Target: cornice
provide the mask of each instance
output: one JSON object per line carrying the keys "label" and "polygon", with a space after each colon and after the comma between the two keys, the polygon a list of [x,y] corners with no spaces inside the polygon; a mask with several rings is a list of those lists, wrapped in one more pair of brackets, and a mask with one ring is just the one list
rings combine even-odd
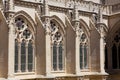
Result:
{"label": "cornice", "polygon": [[66,13],[69,9],[61,7],[51,6],[50,7],[50,11],[61,12],[62,13]]}
{"label": "cornice", "polygon": [[40,3],[36,2],[25,1],[17,0],[19,1],[15,0],[15,6],[22,6],[30,8],[35,8],[39,5],[42,5],[42,3],[38,2]]}
{"label": "cornice", "polygon": [[[34,2],[30,1],[32,2],[28,1],[15,0],[15,6],[19,6],[31,8],[36,8],[34,9],[38,8],[39,5],[42,5],[43,7],[43,2]],[[68,6],[64,7],[66,6],[61,6],[57,5],[59,6],[51,5],[50,3],[48,4],[49,6],[50,11],[58,12],[67,14],[67,13],[70,9],[71,11],[74,10],[74,7],[68,7],[70,6],[66,7]],[[94,13],[98,14],[96,12],[87,10],[87,11],[82,10],[78,10],[80,15],[84,15],[89,16],[92,14],[96,14]],[[90,2],[88,2],[88,3],[100,6],[103,6],[101,5],[96,3]],[[105,15],[104,13],[104,16],[107,16],[107,14]],[[85,2],[84,0],[83,3]]]}

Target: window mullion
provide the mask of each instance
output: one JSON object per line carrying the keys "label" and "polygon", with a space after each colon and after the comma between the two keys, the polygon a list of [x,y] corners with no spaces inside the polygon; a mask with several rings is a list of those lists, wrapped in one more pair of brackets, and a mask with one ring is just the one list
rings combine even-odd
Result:
{"label": "window mullion", "polygon": [[26,55],[25,53],[26,57],[25,55],[26,59],[26,66],[25,71],[28,72],[28,42],[26,42],[25,49],[26,47],[25,51],[26,49]]}
{"label": "window mullion", "polygon": [[18,45],[18,72],[21,72],[21,42],[19,42]]}

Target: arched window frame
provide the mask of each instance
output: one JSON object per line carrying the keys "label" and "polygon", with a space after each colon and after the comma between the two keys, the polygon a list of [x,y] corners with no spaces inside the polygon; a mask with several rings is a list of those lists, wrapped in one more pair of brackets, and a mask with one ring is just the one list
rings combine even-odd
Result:
{"label": "arched window frame", "polygon": [[114,33],[113,37],[114,36],[112,39],[112,48],[111,46],[112,58],[111,56],[112,60],[112,69],[120,69],[120,29],[119,29]]}
{"label": "arched window frame", "polygon": [[[34,66],[35,62],[35,45],[34,47],[35,43],[34,40],[35,42],[34,32],[33,34],[32,30],[28,24],[28,21],[22,17],[16,17],[15,19],[15,73],[19,73],[23,72],[21,73],[26,72],[34,72],[35,70],[35,64]],[[32,60],[31,62],[29,58],[30,58],[29,53],[30,55],[29,51],[30,53],[29,48],[30,47],[29,43],[33,44],[31,45],[32,49],[32,54],[31,52]],[[18,54],[17,57],[19,59],[16,59],[16,51],[17,52],[18,52],[17,54]],[[23,56],[22,52],[24,48],[25,53],[24,51],[24,56]],[[23,46],[22,43],[23,42],[25,43],[24,47],[21,46]],[[17,47],[18,48],[18,51],[16,50]],[[28,65],[31,63],[32,63],[32,65]],[[24,60],[24,65],[23,66],[23,62]],[[16,43],[17,45],[17,46],[16,48]],[[25,59],[23,58],[24,57],[25,57]]]}
{"label": "arched window frame", "polygon": [[[51,30],[51,47],[52,53],[51,51],[52,55],[52,66],[51,64],[52,68],[52,71],[64,71],[65,69],[65,46],[64,48],[65,44],[64,42],[66,41],[64,41],[65,39],[63,35],[64,35],[61,29],[60,28],[60,27],[57,23],[57,22],[51,20],[50,25],[51,23],[51,28],[50,26]],[[55,65],[54,58],[54,52],[53,48],[54,50],[54,45],[56,45],[56,59],[57,61]],[[62,59],[60,59],[60,50],[59,52],[60,48],[60,45],[62,45],[62,56],[61,57]],[[53,66],[56,65],[56,68]],[[61,62],[59,61],[61,60]]]}
{"label": "arched window frame", "polygon": [[[79,60],[80,70],[84,71],[89,70],[89,65],[90,67],[89,62],[89,58],[90,46],[88,37],[86,33],[81,29],[80,30],[80,34],[79,43],[80,41],[79,46],[79,53],[80,57],[79,58],[80,62]],[[85,49],[87,49],[86,52],[86,57],[85,54]],[[85,61],[86,61],[86,62],[85,63]]]}

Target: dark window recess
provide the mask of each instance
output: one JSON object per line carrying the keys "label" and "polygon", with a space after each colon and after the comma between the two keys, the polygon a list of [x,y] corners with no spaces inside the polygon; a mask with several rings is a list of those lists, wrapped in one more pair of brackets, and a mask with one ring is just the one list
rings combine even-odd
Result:
{"label": "dark window recess", "polygon": [[113,69],[117,69],[117,48],[115,44],[114,44],[112,48],[112,65]]}
{"label": "dark window recess", "polygon": [[108,56],[107,47],[105,45],[105,69],[108,69]]}

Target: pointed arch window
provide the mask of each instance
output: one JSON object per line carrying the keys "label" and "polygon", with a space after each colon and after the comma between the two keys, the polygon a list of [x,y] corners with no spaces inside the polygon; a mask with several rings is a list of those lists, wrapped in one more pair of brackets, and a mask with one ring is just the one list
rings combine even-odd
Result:
{"label": "pointed arch window", "polygon": [[34,71],[34,62],[35,64],[34,59],[34,45],[33,47],[34,43],[34,40],[33,35],[28,26],[22,18],[16,18],[15,22],[16,24],[15,28],[16,30],[15,48],[15,70],[16,74],[18,72],[30,72]]}
{"label": "pointed arch window", "polygon": [[51,21],[51,27],[52,35],[51,33],[52,43],[52,70],[55,71],[60,71],[64,70],[64,52],[63,41],[63,37],[61,32],[58,27],[58,25],[57,27],[55,23]]}
{"label": "pointed arch window", "polygon": [[80,56],[80,60],[79,58],[80,62],[79,60],[80,64],[80,69],[88,69],[88,64],[89,66],[88,57],[89,59],[88,55],[89,57],[88,52],[88,42],[86,34],[83,33],[80,38],[80,50],[79,48]]}
{"label": "pointed arch window", "polygon": [[120,69],[120,29],[117,29],[119,30],[115,32],[115,37],[114,35],[113,40],[112,43],[113,41],[112,50],[112,68],[115,69]]}

